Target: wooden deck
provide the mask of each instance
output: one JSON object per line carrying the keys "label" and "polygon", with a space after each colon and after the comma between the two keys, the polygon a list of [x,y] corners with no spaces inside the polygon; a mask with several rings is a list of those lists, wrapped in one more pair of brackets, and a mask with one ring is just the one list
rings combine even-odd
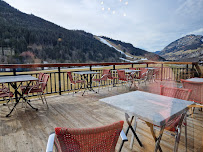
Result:
{"label": "wooden deck", "polygon": [[[125,87],[121,87],[108,91],[107,88],[100,89],[99,95],[92,92],[87,93],[83,96],[81,96],[82,92],[77,93],[74,97],[70,94],[64,94],[60,96],[51,96],[47,97],[49,108],[42,104],[42,102],[36,99],[32,101],[32,105],[39,108],[39,111],[34,111],[28,107],[25,113],[20,104],[18,106],[17,114],[14,112],[11,117],[7,118],[5,116],[8,112],[8,108],[0,105],[0,152],[38,152],[45,151],[48,137],[51,132],[53,132],[55,127],[69,127],[74,128],[93,127],[105,125],[120,120],[125,120],[124,116],[124,112],[115,109],[101,103],[98,100],[102,98],[119,94],[126,92]],[[189,117],[188,119],[188,151],[201,152],[203,151],[203,112],[196,109],[193,118]],[[122,151],[132,151],[134,152],[141,151],[149,152],[154,150],[154,142],[149,129],[143,121],[138,120],[138,126],[136,131],[145,148],[140,148],[136,140],[132,150],[128,147],[131,139],[131,130],[128,136],[129,141],[124,144]],[[175,138],[165,132],[161,141],[162,150],[167,152],[173,150]],[[139,89],[155,93],[159,93],[159,87],[160,83],[152,83],[142,87]],[[181,139],[179,145],[179,151],[185,151],[184,140],[184,129],[182,129]],[[166,85],[178,86],[176,83],[162,82]],[[118,150],[121,140],[119,139],[116,149]],[[128,127],[125,121],[124,130]],[[157,90],[153,88],[157,86]]]}

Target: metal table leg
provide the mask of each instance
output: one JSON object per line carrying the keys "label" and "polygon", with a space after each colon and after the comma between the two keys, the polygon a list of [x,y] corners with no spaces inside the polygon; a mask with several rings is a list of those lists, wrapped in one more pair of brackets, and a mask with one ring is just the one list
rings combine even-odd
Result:
{"label": "metal table leg", "polygon": [[150,130],[153,138],[155,142],[155,146],[156,144],[155,148],[156,150],[154,151],[157,151],[157,147],[158,148],[160,152],[162,152],[162,150],[159,143],[160,143],[161,138],[165,127],[165,125],[161,127],[161,129],[159,133],[159,135],[157,138],[154,131],[154,127],[153,124],[152,124],[148,122],[145,123],[148,125],[149,128],[150,126]]}
{"label": "metal table leg", "polygon": [[[131,149],[133,148],[134,138],[135,137],[134,134],[132,134],[130,146],[130,150]],[[137,117],[135,117],[134,125],[133,128],[135,131],[136,133],[137,121]]]}

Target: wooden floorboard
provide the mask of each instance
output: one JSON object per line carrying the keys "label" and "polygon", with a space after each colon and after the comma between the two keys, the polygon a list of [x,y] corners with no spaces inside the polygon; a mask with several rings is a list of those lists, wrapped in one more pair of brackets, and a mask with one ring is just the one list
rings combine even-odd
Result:
{"label": "wooden floorboard", "polygon": [[[125,120],[124,116],[124,112],[110,107],[110,106],[100,103],[98,99],[127,92],[126,87],[118,87],[118,91],[116,87],[109,91],[107,88],[100,89],[99,95],[91,92],[82,96],[82,91],[72,96],[73,93],[46,97],[50,108],[47,109],[46,105],[43,105],[41,101],[36,99],[31,102],[33,106],[38,107],[40,111],[35,111],[27,107],[26,111],[21,108],[21,104],[18,105],[17,110],[18,115],[14,112],[9,118],[4,117],[9,111],[7,107],[0,105],[0,152],[40,152],[45,151],[48,137],[51,132],[53,132],[55,127],[69,127],[74,128],[95,127],[109,124],[119,120]],[[203,112],[196,109],[195,110],[194,118],[190,117],[188,119],[188,151],[201,152],[203,151]],[[129,141],[125,143],[122,151],[143,152],[153,151],[155,145],[151,135],[149,127],[142,120],[138,120],[138,123],[136,131],[145,148],[141,148],[135,139],[133,149],[128,148],[131,138],[131,131],[128,136]],[[175,138],[168,133],[165,132],[161,141],[161,146],[164,152],[173,151]],[[159,94],[159,88],[160,82],[140,86],[140,90]],[[179,144],[179,152],[185,151],[184,134],[184,128],[182,128],[181,140]],[[160,83],[169,86],[177,86],[180,85],[173,82],[162,82]],[[116,149],[118,149],[122,139],[119,139]],[[124,130],[128,127],[125,121]]]}

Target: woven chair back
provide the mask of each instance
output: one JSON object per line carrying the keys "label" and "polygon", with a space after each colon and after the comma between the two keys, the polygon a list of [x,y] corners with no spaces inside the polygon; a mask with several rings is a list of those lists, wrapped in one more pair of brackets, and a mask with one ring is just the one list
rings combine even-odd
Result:
{"label": "woven chair back", "polygon": [[125,71],[123,70],[117,70],[119,80],[121,80],[126,81],[127,79],[125,73]]}
{"label": "woven chair back", "polygon": [[82,152],[98,152],[96,151],[105,152],[111,152],[115,151],[115,147],[117,143],[121,130],[122,130],[124,121],[120,121],[110,125],[94,128],[79,129],[67,128],[55,128],[55,135],[56,133],[54,144],[55,142],[56,149],[61,152],[73,151]]}
{"label": "woven chair back", "polygon": [[203,94],[202,84],[198,83],[199,82],[194,82],[181,79],[182,84],[185,89],[191,89],[192,91],[190,98],[190,100],[198,103],[203,104],[203,101],[201,99],[201,94]]}
{"label": "woven chair back", "polygon": [[49,79],[49,75],[48,74],[44,74],[42,81],[41,86],[42,91],[44,91],[44,90],[47,85],[48,79]]}

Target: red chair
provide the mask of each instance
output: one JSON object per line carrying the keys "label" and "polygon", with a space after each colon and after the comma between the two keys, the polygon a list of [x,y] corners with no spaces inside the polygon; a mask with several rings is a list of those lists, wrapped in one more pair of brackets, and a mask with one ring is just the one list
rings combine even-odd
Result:
{"label": "red chair", "polygon": [[203,100],[202,102],[203,99],[201,99],[201,94],[202,96],[203,92],[202,84],[198,82],[183,80],[185,79],[181,79],[181,80],[183,87],[183,88],[190,89],[192,90],[191,97],[190,95],[190,100],[200,104],[203,104]]}
{"label": "red chair", "polygon": [[103,69],[103,72],[101,78],[97,79],[94,79],[93,77],[92,81],[94,81],[100,84],[98,86],[98,91],[99,93],[100,86],[102,82],[103,81],[107,81],[110,76],[110,69]]}
{"label": "red chair", "polygon": [[[148,70],[144,68],[139,68],[140,71],[138,77],[135,78],[138,80],[138,84],[142,83],[143,81],[145,84],[146,85],[147,78]],[[135,68],[130,68],[133,69],[137,69]]]}
{"label": "red chair", "polygon": [[[10,88],[8,88],[3,84],[1,84],[0,93],[0,97],[4,99],[3,100],[7,103],[6,104],[10,110],[10,108],[8,104],[11,100],[12,104],[13,104],[13,100],[12,96],[13,98],[13,93],[8,89]],[[6,99],[9,98],[9,100]]]}
{"label": "red chair", "polygon": [[[83,84],[85,88],[86,81],[84,80],[79,80],[79,77],[72,77],[72,76],[71,72],[67,72],[67,75],[70,81],[71,87],[72,89],[72,85],[74,85],[74,89],[73,94],[74,96],[74,91],[76,90],[76,86],[75,88],[76,84],[81,84],[80,89],[79,87],[79,92],[82,87]],[[74,79],[73,80],[73,78],[74,78]],[[76,92],[75,91],[75,93],[76,93]]]}
{"label": "red chair", "polygon": [[[113,82],[111,82],[112,85],[113,83],[112,88],[114,87],[116,82],[115,82],[117,78],[118,80],[118,77],[115,77],[115,73],[114,72],[117,70],[113,70],[111,71],[110,69],[109,73],[108,78],[109,79]],[[113,71],[113,74],[112,73]]]}
{"label": "red chair", "polygon": [[[174,150],[177,150],[179,141],[180,140],[181,128],[182,122],[180,121],[186,121],[183,123],[185,126],[185,139],[186,151],[187,149],[187,128],[186,119],[183,120],[182,115],[180,115],[175,118],[176,119],[170,120],[166,123],[165,129],[174,133],[176,138],[175,146]],[[174,88],[170,87],[160,86],[161,88],[161,93],[159,94],[166,96],[180,99],[185,100],[189,100],[190,96],[192,92],[192,90],[188,89],[178,88]]]}
{"label": "red chair", "polygon": [[[38,76],[38,81],[37,81],[32,85],[26,86],[24,85],[20,87],[22,91],[23,90],[27,88],[27,89],[34,88],[32,87],[38,88],[40,84],[40,82],[42,82],[44,74],[45,73],[41,73],[41,71]],[[39,98],[40,98],[40,95],[37,94]]]}
{"label": "red chair", "polygon": [[189,99],[189,100],[193,101],[197,104],[190,107],[192,109],[191,112],[192,116],[193,114],[196,106],[197,107],[198,107],[202,109],[203,107],[203,84],[198,82],[183,80],[185,79],[181,79],[182,84],[184,88],[189,89],[193,90],[192,91],[191,95]]}
{"label": "red chair", "polygon": [[[46,88],[49,77],[49,76],[48,74],[44,74],[42,80],[38,83],[35,84],[37,85],[34,85],[29,88],[30,87],[26,88],[21,88],[22,92],[25,92],[23,93],[27,95],[28,98],[28,94],[31,93],[37,93],[40,97],[42,101],[43,105],[44,103],[44,99],[48,108],[48,106],[47,102],[44,92],[45,88]],[[25,101],[28,102],[28,100]]]}
{"label": "red chair", "polygon": [[[53,150],[53,145],[55,145],[56,150],[59,152],[66,152],[70,151],[79,152],[113,152],[115,151],[115,147],[117,143],[120,134],[122,130],[124,121],[119,121],[110,125],[94,128],[84,128],[80,129],[68,128],[55,128],[55,133],[51,134],[49,137],[47,145],[46,152],[52,152]],[[125,134],[121,134],[122,140],[127,140],[127,138]]]}
{"label": "red chair", "polygon": [[118,76],[118,78],[122,85],[123,82],[127,84],[129,83],[130,85],[130,89],[132,85],[134,81],[134,80],[130,75],[126,75],[124,70],[117,70]]}

